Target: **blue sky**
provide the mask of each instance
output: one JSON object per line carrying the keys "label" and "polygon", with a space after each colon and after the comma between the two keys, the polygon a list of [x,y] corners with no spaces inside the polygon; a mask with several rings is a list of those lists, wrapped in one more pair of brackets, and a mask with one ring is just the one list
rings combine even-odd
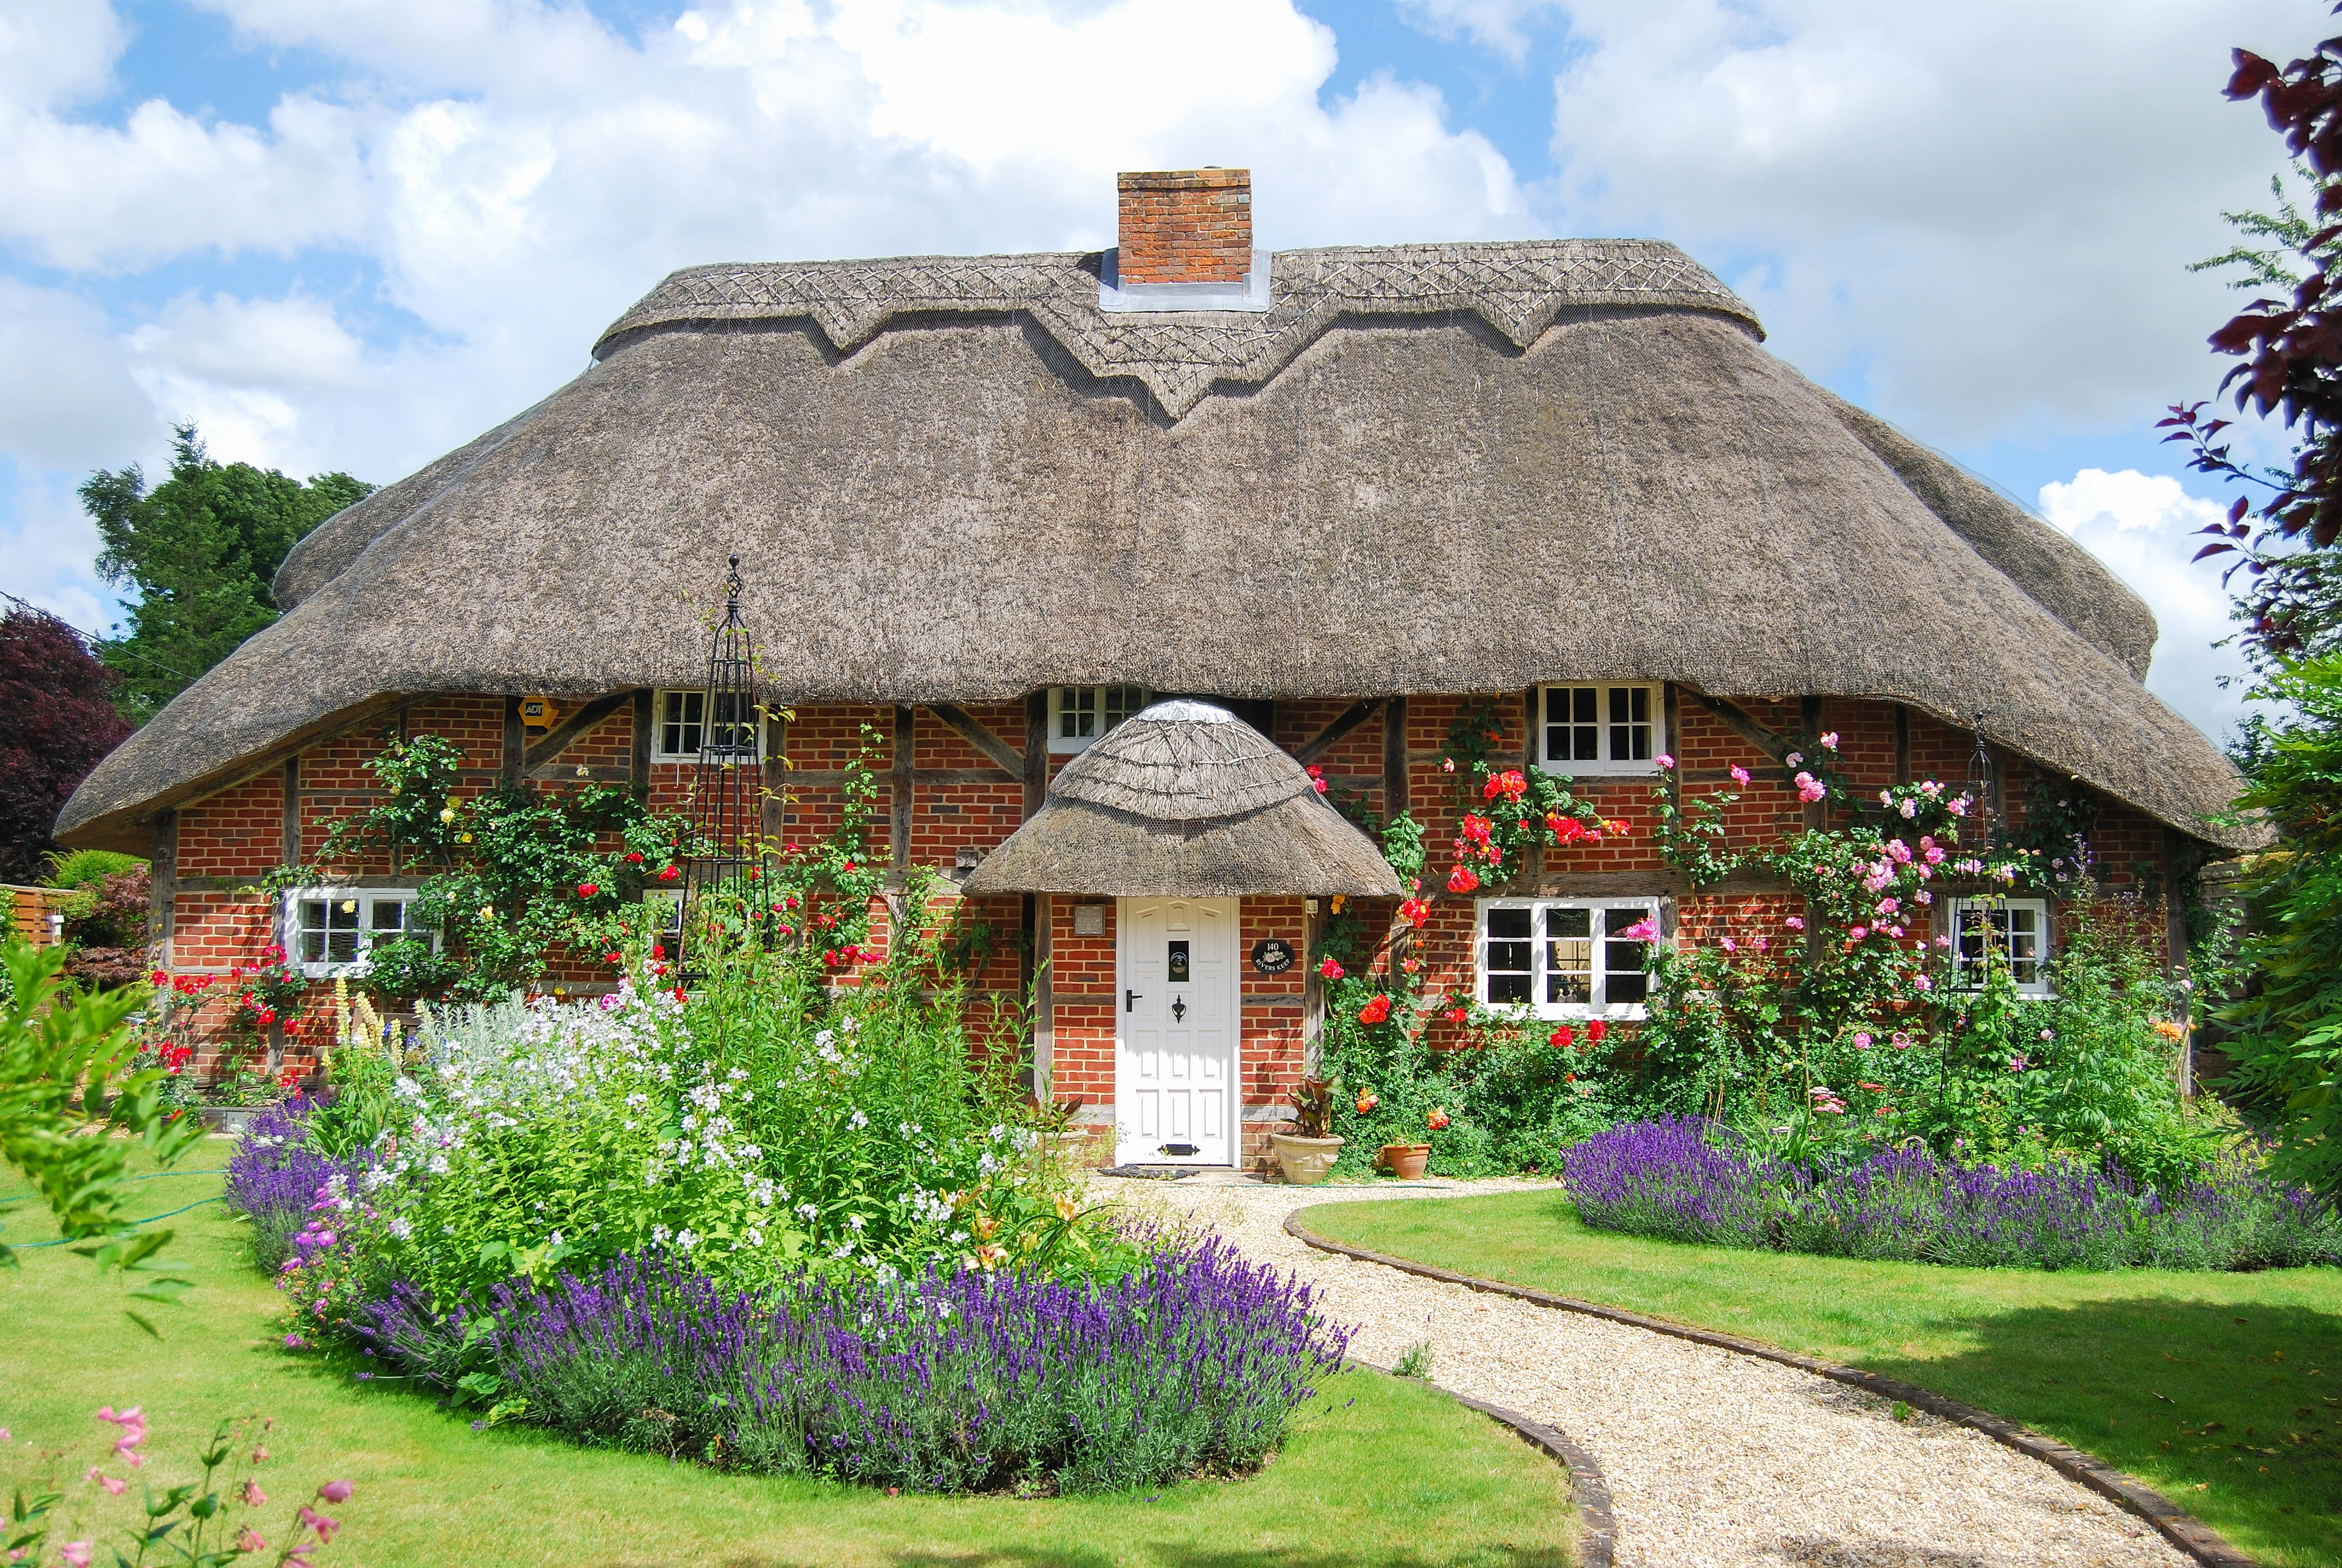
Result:
{"label": "blue sky", "polygon": [[2201,344],[2235,300],[2183,265],[2226,243],[2217,212],[2259,199],[2280,149],[2254,110],[2218,100],[2231,44],[2286,55],[2314,38],[2322,15],[2288,0],[1976,0],[1958,7],[1882,7],[1852,0],[747,0],[709,5],[474,0],[51,0],[0,19],[0,346],[19,373],[0,394],[0,585],[92,626],[117,613],[71,491],[96,465],[161,465],[173,421],[197,420],[216,456],[388,481],[466,439],[575,374],[597,329],[672,266],[712,260],[1042,248],[1107,242],[1116,168],[1242,162],[1255,168],[1262,240],[1272,245],[1634,233],[1678,242],[1756,305],[1776,353],[1978,471],[2101,554],[2154,604],[2166,630],[2151,685],[2215,735],[2236,713],[2217,583],[2186,559],[2220,496],[2154,436],[2163,404],[2208,393],[2218,373]]}

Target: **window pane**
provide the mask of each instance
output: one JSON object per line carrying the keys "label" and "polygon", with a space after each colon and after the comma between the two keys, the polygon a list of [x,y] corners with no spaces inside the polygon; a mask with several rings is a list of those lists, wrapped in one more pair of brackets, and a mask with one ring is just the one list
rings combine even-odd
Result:
{"label": "window pane", "polygon": [[377,938],[402,934],[405,926],[406,903],[402,900],[384,898],[372,902],[370,915],[370,929]]}
{"label": "window pane", "polygon": [[1582,908],[1550,908],[1546,911],[1546,1001],[1559,1004],[1586,1004],[1592,1000],[1592,969],[1593,965],[1592,912]]}
{"label": "window pane", "polygon": [[1648,688],[1640,686],[1608,687],[1610,761],[1649,760],[1652,755]]}
{"label": "window pane", "polygon": [[1136,686],[1119,685],[1104,688],[1104,730],[1110,730],[1146,706],[1144,689]]}
{"label": "window pane", "polygon": [[296,956],[302,964],[325,962],[325,932],[326,919],[325,900],[299,900],[296,908]]}
{"label": "window pane", "polygon": [[357,951],[359,919],[358,899],[355,896],[325,901],[325,954],[326,962],[340,964],[355,962]]}
{"label": "window pane", "polygon": [[2020,986],[2031,986],[2039,984],[2041,964],[2039,911],[2030,906],[2015,906],[2007,912],[2008,928],[2007,953],[2015,983]]}
{"label": "window pane", "polygon": [[1641,1003],[1646,999],[1647,977],[1645,971],[1649,945],[1644,942],[1621,940],[1607,934],[1611,930],[1624,931],[1648,917],[1652,912],[1640,906],[1604,910],[1605,930],[1605,979],[1603,1001],[1606,1004]]}
{"label": "window pane", "polygon": [[1060,703],[1058,734],[1062,738],[1094,738],[1096,733],[1098,688],[1058,688]]}
{"label": "window pane", "polygon": [[715,694],[715,710],[711,715],[706,738],[710,754],[715,757],[753,761],[756,754],[756,715],[745,693],[721,692]]}
{"label": "window pane", "polygon": [[698,755],[702,746],[702,731],[706,693],[694,691],[666,693],[666,705],[660,735],[660,750],[670,755]]}
{"label": "window pane", "polygon": [[1491,1003],[1526,1003],[1531,999],[1532,912],[1527,908],[1491,908],[1486,912],[1486,939],[1484,949],[1485,999]]}

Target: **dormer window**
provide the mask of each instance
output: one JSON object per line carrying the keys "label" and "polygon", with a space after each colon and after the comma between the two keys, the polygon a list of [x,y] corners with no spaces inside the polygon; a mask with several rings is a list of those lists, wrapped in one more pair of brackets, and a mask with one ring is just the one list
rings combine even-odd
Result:
{"label": "dormer window", "polygon": [[1538,745],[1540,764],[1548,772],[1576,775],[1655,773],[1663,742],[1660,734],[1663,703],[1660,687],[1653,684],[1551,684],[1542,688]]}
{"label": "dormer window", "polygon": [[1147,704],[1147,692],[1134,684],[1077,687],[1052,687],[1049,694],[1049,750],[1055,754],[1077,753]]}

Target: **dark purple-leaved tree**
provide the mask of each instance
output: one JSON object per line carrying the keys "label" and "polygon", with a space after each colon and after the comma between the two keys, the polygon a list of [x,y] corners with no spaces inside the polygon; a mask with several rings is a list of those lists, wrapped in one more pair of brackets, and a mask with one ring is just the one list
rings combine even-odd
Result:
{"label": "dark purple-leaved tree", "polygon": [[0,620],[0,882],[27,884],[42,881],[48,872],[47,857],[56,847],[50,832],[64,801],[103,756],[133,732],[113,703],[115,674],[92,654],[76,633],[55,617],[36,609],[17,606]]}

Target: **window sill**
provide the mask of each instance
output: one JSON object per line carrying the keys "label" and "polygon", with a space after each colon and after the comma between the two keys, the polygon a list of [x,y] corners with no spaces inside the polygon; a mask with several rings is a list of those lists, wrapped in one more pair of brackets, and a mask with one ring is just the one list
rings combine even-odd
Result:
{"label": "window sill", "polygon": [[1658,777],[1662,772],[1654,763],[1641,762],[1627,764],[1568,764],[1543,762],[1537,764],[1541,772],[1558,776],[1592,778],[1598,777],[1614,778]]}
{"label": "window sill", "polygon": [[1597,1009],[1589,1004],[1546,1004],[1531,1006],[1516,1004],[1483,1003],[1489,1011],[1527,1022],[1579,1023],[1598,1019],[1606,1023],[1639,1023],[1646,1018],[1646,1005],[1643,1004],[1614,1004]]}

